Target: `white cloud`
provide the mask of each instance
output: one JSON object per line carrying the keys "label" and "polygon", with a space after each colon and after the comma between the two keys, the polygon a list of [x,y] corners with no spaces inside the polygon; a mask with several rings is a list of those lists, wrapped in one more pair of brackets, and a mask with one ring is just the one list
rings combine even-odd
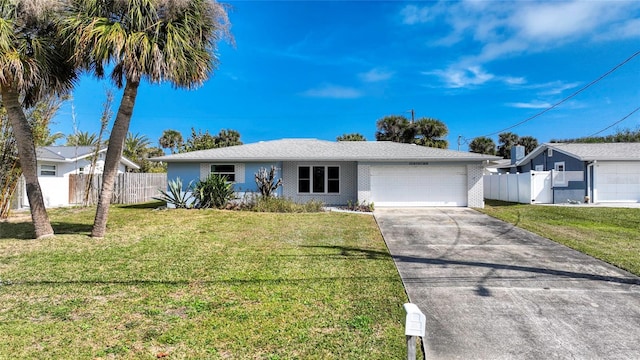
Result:
{"label": "white cloud", "polygon": [[471,66],[466,68],[460,68],[452,67],[445,70],[436,70],[423,72],[424,75],[432,75],[437,77],[444,83],[446,88],[467,88],[482,85],[488,82],[500,82],[509,85],[521,85],[526,83],[526,79],[522,77],[500,76],[489,73],[479,66]]}
{"label": "white cloud", "polygon": [[394,72],[376,68],[374,68],[367,72],[358,74],[361,80],[365,82],[378,82],[387,80],[391,78],[394,74]]}
{"label": "white cloud", "polygon": [[434,17],[429,7],[420,7],[413,5],[407,5],[399,12],[402,17],[403,24],[411,25],[428,22]]}
{"label": "white cloud", "polygon": [[307,90],[302,93],[302,95],[309,97],[325,98],[344,99],[349,99],[358,98],[362,96],[361,92],[354,88],[330,84],[324,84],[319,87]]}
{"label": "white cloud", "polygon": [[436,46],[449,46],[464,41],[466,49],[476,47],[480,49],[461,60],[458,67],[466,67],[470,64],[484,63],[507,56],[512,56],[524,53],[535,53],[562,46],[575,41],[612,40],[640,37],[640,20],[637,15],[640,8],[640,1],[586,1],[573,0],[560,2],[503,2],[467,1],[443,4],[442,2],[422,6],[408,5],[400,11],[404,23],[412,25],[433,22],[444,23],[450,27],[449,32],[434,40],[430,33],[427,43]]}
{"label": "white cloud", "polygon": [[531,109],[542,109],[550,107],[552,104],[544,102],[535,101],[526,103],[524,102],[508,103],[505,105],[516,108]]}

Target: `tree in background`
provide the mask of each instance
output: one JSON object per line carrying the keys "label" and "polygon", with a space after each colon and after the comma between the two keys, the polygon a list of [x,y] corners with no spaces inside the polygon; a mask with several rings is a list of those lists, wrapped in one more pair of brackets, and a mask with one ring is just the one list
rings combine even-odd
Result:
{"label": "tree in background", "polygon": [[191,135],[179,150],[180,153],[224,147],[239,145],[243,145],[240,139],[240,133],[231,129],[223,129],[216,135],[211,135],[208,130],[203,133],[200,129],[196,132],[195,128],[191,128]]}
{"label": "tree in background", "polygon": [[165,169],[163,165],[149,161],[148,159],[152,157],[163,156],[165,151],[157,147],[151,147],[151,142],[147,136],[138,133],[134,134],[129,132],[125,141],[123,152],[125,157],[139,165],[140,169],[135,172],[164,172]]}
{"label": "tree in background", "polygon": [[598,137],[590,136],[592,137],[586,137],[570,139],[553,139],[549,142],[556,143],[603,143],[626,142],[640,142],[640,126],[636,130],[626,129],[617,130],[614,134]]}
{"label": "tree in background", "polygon": [[390,141],[404,143],[411,143],[426,146],[440,148],[447,148],[448,144],[447,140],[443,139],[448,133],[448,128],[442,121],[431,118],[421,118],[414,122],[410,122],[405,116],[391,115],[393,116],[387,116],[377,121],[376,141]]}
{"label": "tree in background", "polygon": [[406,117],[402,116],[393,115],[391,116],[386,116],[376,122],[377,130],[375,136],[377,141],[388,141],[404,143],[410,143],[413,139],[415,135],[411,127],[411,123]]}
{"label": "tree in background", "polygon": [[202,84],[219,62],[215,53],[217,41],[224,39],[232,40],[226,9],[216,2],[205,0],[181,1],[160,0],[116,1],[72,0],[69,4],[69,14],[65,19],[64,34],[76,51],[74,58],[77,65],[92,71],[98,77],[103,77],[106,66],[111,70],[111,77],[117,87],[125,88],[111,133],[105,163],[102,187],[91,236],[103,237],[105,233],[109,207],[119,162],[127,135],[140,83],[144,77],[151,83],[171,82],[174,87],[191,89]]}
{"label": "tree in background", "polygon": [[66,136],[66,146],[95,146],[99,144],[98,135],[94,133],[90,133],[87,131],[83,132],[82,130],[77,132]]}
{"label": "tree in background", "polygon": [[348,133],[350,134],[344,133],[346,134],[341,135],[336,138],[336,141],[366,141],[366,139],[362,134],[358,133]]}
{"label": "tree in background", "polygon": [[159,139],[159,144],[162,149],[170,149],[171,154],[177,153],[179,149],[183,146],[183,138],[181,133],[177,130],[167,129],[169,130],[164,130],[162,135]]}
{"label": "tree in background", "polygon": [[519,142],[518,144],[524,146],[525,148],[525,155],[528,154],[538,147],[538,140],[535,138],[531,136],[522,136],[524,137],[520,137]]}
{"label": "tree in background", "polygon": [[75,78],[75,71],[69,60],[71,47],[61,43],[56,35],[57,28],[54,16],[61,3],[56,1],[18,1],[0,0],[0,76],[0,91],[3,103],[15,141],[21,168],[24,176],[36,238],[54,235],[46,210],[38,179],[35,147],[37,134],[25,114],[25,109],[30,108],[46,95],[51,93],[64,94],[70,89]]}
{"label": "tree in background", "polygon": [[496,155],[496,147],[495,143],[491,138],[485,137],[478,137],[473,139],[469,145],[469,151],[475,153],[490,155]]}
{"label": "tree in background", "polygon": [[499,138],[498,155],[506,159],[511,158],[511,149],[513,146],[517,145],[519,140],[519,136],[511,132],[505,132],[499,134]]}
{"label": "tree in background", "polygon": [[413,143],[423,146],[446,149],[448,146],[448,142],[445,138],[448,134],[448,128],[442,121],[431,118],[422,118],[411,124],[414,129],[415,135],[413,141]]}

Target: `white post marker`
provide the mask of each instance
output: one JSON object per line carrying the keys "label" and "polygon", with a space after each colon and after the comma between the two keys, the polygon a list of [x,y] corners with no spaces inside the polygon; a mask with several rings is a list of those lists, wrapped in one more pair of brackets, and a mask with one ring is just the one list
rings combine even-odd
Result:
{"label": "white post marker", "polygon": [[405,303],[403,306],[406,312],[405,333],[407,341],[407,360],[416,360],[416,337],[424,338],[426,330],[426,317],[414,303]]}

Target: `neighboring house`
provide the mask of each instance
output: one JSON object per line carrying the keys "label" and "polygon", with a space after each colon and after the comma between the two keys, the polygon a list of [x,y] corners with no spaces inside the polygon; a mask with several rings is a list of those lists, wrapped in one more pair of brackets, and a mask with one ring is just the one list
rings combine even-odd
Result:
{"label": "neighboring house", "polygon": [[[89,146],[46,146],[36,148],[38,178],[42,191],[46,207],[53,207],[66,206],[70,205],[70,190],[69,175],[74,174],[89,174],[92,172],[91,165],[91,160],[95,152],[95,147]],[[119,164],[118,173],[128,172],[132,169],[139,169],[140,167],[128,159],[122,157]],[[99,150],[95,168],[93,174],[102,174],[104,165],[104,160],[107,148],[105,147]],[[23,199],[27,199],[25,189],[23,189]],[[28,207],[28,203],[23,205]]]}
{"label": "neighboring house", "polygon": [[235,183],[236,192],[257,192],[257,187],[254,176],[260,168],[276,167],[283,182],[277,194],[299,202],[318,200],[328,205],[345,205],[350,202],[373,203],[377,206],[459,206],[484,207],[482,178],[484,167],[489,160],[497,160],[497,157],[400,143],[355,141],[336,142],[311,139],[282,139],[235,146],[170,155],[151,159],[167,163],[169,181],[180,178],[185,186],[191,182],[206,178],[212,173],[223,174]]}
{"label": "neighboring house", "polygon": [[594,203],[609,202],[640,202],[640,143],[545,143],[535,149],[529,154],[517,160],[510,167],[511,172],[526,173],[532,171],[551,172],[552,203],[581,202],[587,200]]}

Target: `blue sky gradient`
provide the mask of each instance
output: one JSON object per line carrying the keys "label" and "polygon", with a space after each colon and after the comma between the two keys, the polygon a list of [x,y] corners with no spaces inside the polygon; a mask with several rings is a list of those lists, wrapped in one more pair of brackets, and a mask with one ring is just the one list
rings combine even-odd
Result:
{"label": "blue sky gradient", "polygon": [[[375,141],[376,121],[387,115],[409,115],[414,108],[416,117],[436,117],[448,126],[450,148],[457,149],[460,135],[462,151],[473,137],[491,134],[497,144],[497,132],[518,123],[570,95],[640,50],[640,1],[495,2],[491,1],[435,2],[367,1],[231,1],[230,17],[236,45],[219,44],[219,68],[202,87],[192,91],[173,89],[170,84],[141,86],[133,116],[130,131],[148,136],[155,144],[165,128],[179,130],[186,139],[192,127],[213,133],[225,128],[239,130],[245,143],[284,138],[314,138],[332,140],[344,133],[358,132]],[[596,84],[565,103],[537,118],[510,130],[522,136],[530,135],[542,142],[552,139],[588,136],[619,120],[640,105],[640,54]],[[65,104],[56,118],[51,130],[69,134],[75,130],[97,132],[105,89],[113,85],[84,75],[73,93],[73,100]],[[640,111],[601,135],[623,128],[637,129],[640,125]],[[116,91],[115,113],[121,93]]]}

